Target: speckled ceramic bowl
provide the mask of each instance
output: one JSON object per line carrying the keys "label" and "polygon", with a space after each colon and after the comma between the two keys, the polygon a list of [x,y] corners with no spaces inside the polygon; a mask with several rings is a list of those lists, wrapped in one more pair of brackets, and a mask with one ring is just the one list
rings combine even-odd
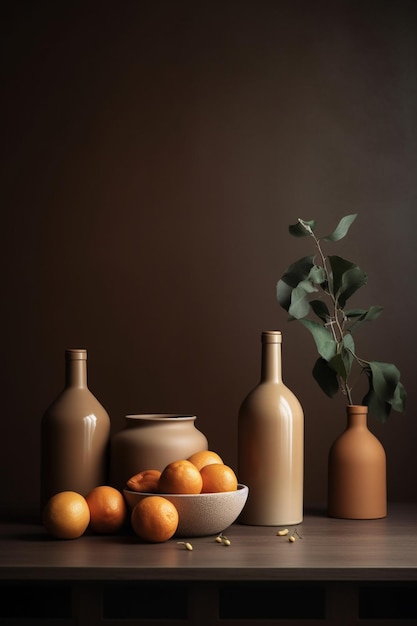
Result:
{"label": "speckled ceramic bowl", "polygon": [[[157,494],[166,498],[176,506],[179,514],[179,525],[176,533],[177,537],[190,537],[214,535],[223,531],[237,519],[243,509],[248,496],[248,487],[239,483],[236,491],[216,493],[190,494]],[[124,488],[123,493],[130,510],[142,499],[155,494],[150,493],[136,492]]]}

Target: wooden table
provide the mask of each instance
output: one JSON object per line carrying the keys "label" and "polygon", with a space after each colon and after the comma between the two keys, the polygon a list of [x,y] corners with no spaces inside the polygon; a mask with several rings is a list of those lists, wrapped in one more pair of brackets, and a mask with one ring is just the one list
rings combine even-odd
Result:
{"label": "wooden table", "polygon": [[224,531],[232,544],[228,547],[217,543],[214,537],[192,538],[193,551],[187,551],[175,538],[163,544],[144,544],[129,531],[121,535],[104,537],[87,534],[78,540],[62,541],[49,538],[36,520],[11,518],[0,524],[0,624],[18,626],[72,626],[185,625],[269,626],[273,624],[297,626],[329,624],[417,625],[417,504],[391,504],[386,519],[361,521],[331,519],[320,509],[307,511],[293,543],[277,535],[277,528],[235,525]]}

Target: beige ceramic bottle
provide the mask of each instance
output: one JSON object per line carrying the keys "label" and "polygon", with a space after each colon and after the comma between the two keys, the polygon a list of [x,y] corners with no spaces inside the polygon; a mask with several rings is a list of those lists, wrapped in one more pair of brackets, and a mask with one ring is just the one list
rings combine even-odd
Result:
{"label": "beige ceramic bottle", "polygon": [[290,525],[302,522],[303,516],[304,428],[304,416],[300,402],[282,381],[281,360],[281,349],[282,335],[280,331],[264,331],[262,335],[262,359],[260,383],[250,392],[241,405],[238,418],[238,481],[249,486],[249,496],[244,509],[239,519],[241,523],[252,525]]}
{"label": "beige ceramic bottle", "polygon": [[42,418],[41,431],[41,507],[55,493],[66,490],[73,490],[85,496],[93,487],[108,483],[108,451],[110,432],[110,421],[108,413],[87,387],[87,351],[83,349],[69,349],[65,351],[66,371],[66,381],[65,388],[47,410]]}

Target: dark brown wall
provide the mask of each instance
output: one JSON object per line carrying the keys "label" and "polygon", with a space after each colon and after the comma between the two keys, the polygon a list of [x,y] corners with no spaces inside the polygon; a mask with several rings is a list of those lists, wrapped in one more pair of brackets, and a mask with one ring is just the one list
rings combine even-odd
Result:
{"label": "dark brown wall", "polygon": [[309,253],[306,240],[293,240],[286,228],[299,217],[317,220],[324,235],[347,213],[360,213],[348,238],[330,250],[355,261],[369,273],[369,285],[356,297],[355,306],[384,305],[384,315],[357,337],[363,357],[397,363],[410,396],[405,415],[394,414],[383,427],[372,418],[369,424],[387,448],[390,500],[417,500],[417,430],[415,389],[416,301],[413,277],[416,271],[417,119],[417,4],[413,1],[232,1],[125,1],[119,2],[10,2],[2,23],[3,59],[1,204],[2,208],[2,333],[1,502],[37,502],[39,481],[39,431],[42,412],[62,388],[65,347],[87,347],[89,354],[89,385],[111,414],[113,432],[121,429],[126,412],[194,412],[211,446],[230,464],[236,466],[237,414],[241,400],[259,379],[261,330],[280,328],[284,333],[284,380],[303,402],[306,421],[306,502],[325,501],[327,452],[332,441],[344,426],[344,400],[328,400],[312,380],[311,369],[316,357],[313,341],[301,325],[288,323],[275,298],[275,284],[289,263]]}

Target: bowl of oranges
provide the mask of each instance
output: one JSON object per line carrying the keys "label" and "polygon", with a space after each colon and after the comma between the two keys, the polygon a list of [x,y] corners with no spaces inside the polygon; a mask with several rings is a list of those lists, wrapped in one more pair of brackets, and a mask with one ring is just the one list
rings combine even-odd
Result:
{"label": "bowl of oranges", "polygon": [[[205,450],[194,454],[187,459],[181,459],[171,462],[161,471],[152,468],[140,472],[129,479],[123,493],[131,513],[131,520],[133,528],[140,537],[153,541],[162,541],[174,535],[178,537],[193,537],[219,534],[237,519],[244,507],[248,496],[248,487],[239,483],[233,469],[225,464],[217,453]],[[157,528],[160,527],[160,537],[156,540]]]}

